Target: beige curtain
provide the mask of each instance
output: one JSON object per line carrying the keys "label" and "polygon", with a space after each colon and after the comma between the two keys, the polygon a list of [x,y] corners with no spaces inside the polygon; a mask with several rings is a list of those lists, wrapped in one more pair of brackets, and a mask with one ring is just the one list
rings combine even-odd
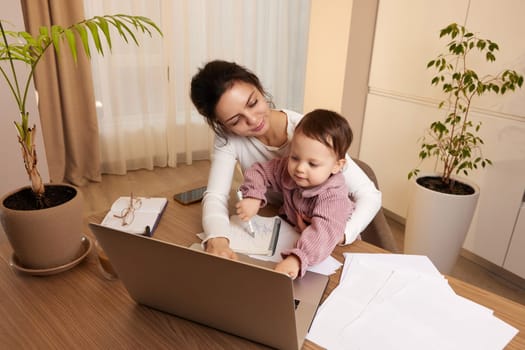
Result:
{"label": "beige curtain", "polygon": [[[100,181],[100,158],[97,119],[90,64],[88,59],[80,53],[77,65],[72,59],[65,42],[58,60],[53,50],[49,50],[38,66],[35,75],[35,87],[39,96],[39,109],[46,154],[51,182],[69,182],[80,187],[88,181]],[[26,30],[34,34],[38,32],[40,26],[49,26],[56,24],[63,26],[68,26],[84,18],[83,0],[21,0]],[[79,52],[82,50],[79,43]]]}
{"label": "beige curtain", "polygon": [[163,36],[139,36],[140,47],[115,41],[110,55],[92,57],[92,66],[98,110],[102,173],[123,174],[133,169],[175,166],[183,161],[188,164],[197,159],[208,159],[210,151],[213,147],[213,134],[193,106],[189,97],[190,79],[207,60],[222,59],[235,61],[251,69],[258,74],[266,89],[273,95],[276,107],[302,111],[310,3],[305,0],[243,0],[227,1],[205,0],[84,0],[86,16],[116,13],[131,13],[149,17],[162,28]]}

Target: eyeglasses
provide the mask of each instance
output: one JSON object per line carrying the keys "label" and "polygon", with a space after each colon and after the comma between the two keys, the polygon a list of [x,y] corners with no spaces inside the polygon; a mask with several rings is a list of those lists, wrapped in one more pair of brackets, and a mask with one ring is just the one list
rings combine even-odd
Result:
{"label": "eyeglasses", "polygon": [[135,210],[141,209],[140,208],[142,204],[142,201],[140,197],[134,197],[132,192],[131,194],[128,206],[121,211],[120,215],[114,214],[114,217],[121,219],[122,219],[122,221],[121,225],[124,226],[128,225],[132,223],[135,217],[134,212],[135,214]]}

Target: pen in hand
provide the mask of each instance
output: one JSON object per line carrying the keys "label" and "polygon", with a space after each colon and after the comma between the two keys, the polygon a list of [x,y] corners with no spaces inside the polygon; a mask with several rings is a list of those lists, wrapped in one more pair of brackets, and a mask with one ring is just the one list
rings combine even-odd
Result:
{"label": "pen in hand", "polygon": [[[249,231],[248,233],[253,237],[255,237],[255,232],[253,227],[252,222],[251,220],[248,220],[248,225]],[[243,199],[243,195],[241,191],[239,189],[237,192],[237,196],[239,200],[241,200]]]}

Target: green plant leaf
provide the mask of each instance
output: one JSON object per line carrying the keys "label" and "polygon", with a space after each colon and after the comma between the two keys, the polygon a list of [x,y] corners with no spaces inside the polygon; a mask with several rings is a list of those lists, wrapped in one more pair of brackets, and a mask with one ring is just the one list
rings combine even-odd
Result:
{"label": "green plant leaf", "polygon": [[484,50],[486,46],[486,42],[483,40],[478,40],[476,45],[479,50],[482,51]]}
{"label": "green plant leaf", "polygon": [[84,25],[76,24],[74,26],[73,24],[73,29],[77,32],[81,40],[81,42],[83,46],[84,51],[89,59],[91,57],[91,53],[89,45],[89,40],[87,31]]}
{"label": "green plant leaf", "polygon": [[76,45],[75,36],[72,30],[70,29],[65,29],[64,32],[65,35],[73,58],[75,63],[77,62],[77,52]]}
{"label": "green plant leaf", "polygon": [[115,19],[115,20],[122,19],[122,21],[119,21],[120,27],[121,29],[125,30],[135,43],[138,47],[139,44],[138,41],[132,31],[124,22],[124,21],[128,22],[133,25],[134,25],[134,22],[128,17],[130,16],[122,15],[117,15]]}
{"label": "green plant leaf", "polygon": [[128,40],[126,34],[127,33],[122,30],[121,22],[114,18],[107,18],[108,23],[110,23],[113,27],[117,29],[118,33],[122,39],[124,39],[125,42],[128,43]]}
{"label": "green plant leaf", "polygon": [[60,52],[60,38],[62,31],[63,31],[61,27],[57,25],[53,25],[51,28],[51,37],[53,45],[58,55]]}
{"label": "green plant leaf", "polygon": [[497,43],[496,45],[496,43],[489,40],[488,43],[489,41],[489,50],[492,51],[499,50],[499,47]]}
{"label": "green plant leaf", "polygon": [[98,32],[98,26],[94,23],[91,21],[87,21],[86,24],[88,28],[89,29],[93,40],[93,44],[94,44],[96,49],[99,54],[104,55],[104,53],[100,39]]}
{"label": "green plant leaf", "polygon": [[100,28],[106,39],[106,41],[110,50],[112,49],[111,37],[109,31],[108,21],[103,17],[98,16],[94,18],[97,20],[93,22],[98,25],[99,29]]}

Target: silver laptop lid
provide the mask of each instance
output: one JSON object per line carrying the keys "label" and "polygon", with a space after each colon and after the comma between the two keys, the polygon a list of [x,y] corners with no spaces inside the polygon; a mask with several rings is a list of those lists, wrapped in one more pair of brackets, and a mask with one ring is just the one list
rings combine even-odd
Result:
{"label": "silver laptop lid", "polygon": [[[111,262],[130,295],[136,302],[233,334],[280,349],[297,349],[301,346],[327,282],[327,276],[322,276],[313,301],[301,300],[300,305],[310,314],[306,320],[301,320],[302,329],[297,333],[295,310],[296,304],[293,293],[293,281],[287,276],[269,269],[223,258],[152,238],[127,233],[91,223],[89,225]],[[307,283],[308,278],[300,282],[303,285]],[[312,289],[303,287],[306,291]]]}

